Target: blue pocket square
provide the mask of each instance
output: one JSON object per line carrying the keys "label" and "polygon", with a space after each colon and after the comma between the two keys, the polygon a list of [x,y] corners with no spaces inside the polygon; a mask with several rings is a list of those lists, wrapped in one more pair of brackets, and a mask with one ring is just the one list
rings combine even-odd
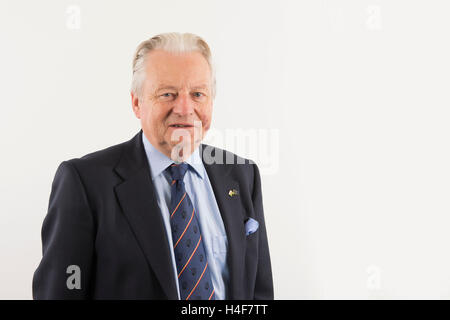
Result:
{"label": "blue pocket square", "polygon": [[258,230],[259,224],[256,220],[252,218],[248,218],[246,222],[245,223],[245,228],[246,236],[252,234]]}

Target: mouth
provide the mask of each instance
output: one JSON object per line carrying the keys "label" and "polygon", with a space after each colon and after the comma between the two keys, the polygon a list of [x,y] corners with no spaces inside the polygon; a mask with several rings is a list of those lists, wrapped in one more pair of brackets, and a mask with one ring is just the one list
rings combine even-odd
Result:
{"label": "mouth", "polygon": [[177,124],[173,124],[169,125],[169,127],[176,128],[192,128],[193,126],[193,125],[186,123],[175,123]]}

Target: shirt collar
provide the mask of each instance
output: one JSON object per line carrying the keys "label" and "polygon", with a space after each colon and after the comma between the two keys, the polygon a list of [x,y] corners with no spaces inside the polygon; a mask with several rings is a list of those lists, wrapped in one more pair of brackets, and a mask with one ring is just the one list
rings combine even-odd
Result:
{"label": "shirt collar", "polygon": [[[147,158],[150,164],[152,179],[153,180],[158,176],[170,165],[174,162],[174,161],[162,153],[158,150],[149,142],[144,133],[142,133],[142,137],[143,143]],[[189,167],[193,168],[196,173],[203,179],[204,178],[205,170],[200,155],[200,147],[197,147],[194,151],[185,162],[189,164]]]}

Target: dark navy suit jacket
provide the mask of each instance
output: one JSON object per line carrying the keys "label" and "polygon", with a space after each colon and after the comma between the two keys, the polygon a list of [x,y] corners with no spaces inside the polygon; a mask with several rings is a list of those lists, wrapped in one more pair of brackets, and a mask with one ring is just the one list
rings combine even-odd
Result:
{"label": "dark navy suit jacket", "polygon": [[[142,130],[129,141],[87,155],[81,158],[62,162],[57,170],[52,186],[48,210],[42,229],[43,257],[33,277],[33,299],[178,299],[169,248],[141,136]],[[225,227],[228,239],[227,262],[230,274],[228,286],[227,299],[273,299],[273,284],[268,244],[264,219],[260,175],[256,164],[221,149],[201,144],[202,154],[211,154],[216,159],[222,159],[222,164],[203,160]],[[80,288],[67,287],[67,279],[74,274],[72,269],[66,270],[71,264],[79,267]],[[245,224],[249,217],[259,222],[259,229],[246,237]],[[238,192],[230,196],[229,191],[234,189]],[[224,161],[234,159],[233,164]]]}

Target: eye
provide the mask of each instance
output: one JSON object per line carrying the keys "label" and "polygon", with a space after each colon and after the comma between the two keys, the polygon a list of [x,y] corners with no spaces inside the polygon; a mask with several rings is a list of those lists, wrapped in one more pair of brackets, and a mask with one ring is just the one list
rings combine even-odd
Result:
{"label": "eye", "polygon": [[201,92],[194,92],[194,96],[197,98],[199,98],[205,95]]}
{"label": "eye", "polygon": [[167,100],[174,97],[174,94],[172,93],[164,93],[159,96],[159,97],[164,100]]}

